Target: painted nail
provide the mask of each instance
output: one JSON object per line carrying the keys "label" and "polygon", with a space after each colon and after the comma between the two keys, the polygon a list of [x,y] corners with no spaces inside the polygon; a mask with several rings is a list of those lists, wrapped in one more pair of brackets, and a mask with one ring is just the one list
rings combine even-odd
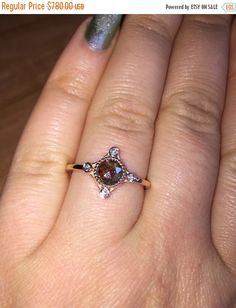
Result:
{"label": "painted nail", "polygon": [[118,14],[97,14],[99,15],[95,15],[88,26],[85,36],[86,39],[88,43],[92,48],[96,49],[100,49],[100,50],[108,48],[112,40],[113,39],[120,24],[122,19],[122,15]]}

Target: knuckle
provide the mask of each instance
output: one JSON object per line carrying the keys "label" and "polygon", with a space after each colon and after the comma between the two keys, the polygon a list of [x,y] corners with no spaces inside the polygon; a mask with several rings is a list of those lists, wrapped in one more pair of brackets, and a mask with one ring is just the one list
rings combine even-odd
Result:
{"label": "knuckle", "polygon": [[102,126],[102,129],[108,130],[116,135],[121,136],[130,136],[136,138],[140,138],[140,134],[141,135],[146,137],[153,133],[154,127],[154,113],[142,102],[139,103],[140,98],[134,96],[130,97],[126,95],[123,99],[122,95],[118,98],[114,98],[106,102],[105,103],[102,111],[94,120],[97,126]]}
{"label": "knuckle", "polygon": [[47,82],[46,89],[53,91],[55,93],[63,99],[63,101],[70,102],[74,102],[84,104],[88,104],[91,98],[91,92],[89,88],[86,84],[83,79],[83,74],[79,74],[75,70],[75,72],[72,70],[54,77]]}
{"label": "knuckle", "polygon": [[25,149],[15,156],[13,166],[11,172],[11,176],[21,176],[26,177],[24,176],[41,177],[50,177],[50,176],[54,177],[60,174],[64,173],[66,162],[67,164],[68,158],[66,154],[65,154],[54,151],[46,151],[41,148],[35,148],[33,149]]}
{"label": "knuckle", "polygon": [[160,112],[165,114],[172,119],[179,129],[182,129],[190,131],[199,136],[214,136],[219,133],[220,121],[220,115],[219,104],[214,99],[206,90],[192,89],[186,89],[183,91],[175,92],[164,98],[165,101],[162,108]]}
{"label": "knuckle", "polygon": [[171,44],[172,41],[174,37],[174,35],[171,30],[170,30],[167,22],[159,16],[157,15],[135,15],[130,18],[128,24],[127,22],[127,27],[133,34],[137,34],[140,37],[146,37],[150,38],[155,41],[159,41],[157,42],[163,41],[164,43]]}
{"label": "knuckle", "polygon": [[206,15],[191,15],[193,16],[186,17],[187,21],[189,22],[198,28],[215,32],[218,31],[224,31],[228,29],[231,21],[231,17],[224,15],[214,15],[210,16]]}

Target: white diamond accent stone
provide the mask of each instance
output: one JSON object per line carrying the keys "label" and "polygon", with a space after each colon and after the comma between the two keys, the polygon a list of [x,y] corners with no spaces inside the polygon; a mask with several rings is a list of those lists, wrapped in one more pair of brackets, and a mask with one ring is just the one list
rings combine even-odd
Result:
{"label": "white diamond accent stone", "polygon": [[127,173],[127,180],[130,182],[135,182],[139,181],[139,178],[135,175],[133,173],[129,173],[128,175]]}
{"label": "white diamond accent stone", "polygon": [[87,172],[91,171],[92,167],[90,163],[84,163],[83,165],[83,169],[86,173]]}
{"label": "white diamond accent stone", "polygon": [[103,187],[100,191],[100,193],[99,193],[101,198],[105,199],[109,197],[110,193],[109,189],[107,187]]}
{"label": "white diamond accent stone", "polygon": [[117,157],[119,154],[119,148],[117,147],[114,147],[110,148],[109,152],[112,157]]}

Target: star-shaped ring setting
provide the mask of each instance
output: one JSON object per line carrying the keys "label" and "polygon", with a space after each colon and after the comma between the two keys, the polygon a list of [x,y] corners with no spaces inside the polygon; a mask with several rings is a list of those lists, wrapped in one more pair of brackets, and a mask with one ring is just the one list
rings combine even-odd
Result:
{"label": "star-shaped ring setting", "polygon": [[129,183],[137,183],[142,185],[147,188],[151,187],[150,186],[150,181],[146,180],[140,178],[133,173],[128,170],[123,163],[120,158],[120,148],[114,146],[109,149],[108,153],[99,160],[93,163],[87,162],[83,164],[68,164],[66,170],[82,170],[85,172],[90,174],[95,180],[98,186],[100,191],[99,193],[102,198],[108,198],[111,192],[120,184],[128,182]]}

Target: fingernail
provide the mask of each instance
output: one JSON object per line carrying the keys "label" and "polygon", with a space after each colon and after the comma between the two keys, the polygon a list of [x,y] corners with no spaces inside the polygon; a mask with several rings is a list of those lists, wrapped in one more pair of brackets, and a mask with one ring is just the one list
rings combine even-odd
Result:
{"label": "fingernail", "polygon": [[88,26],[85,36],[86,39],[89,45],[90,46],[95,49],[100,49],[100,50],[108,48],[111,42],[114,37],[119,26],[122,18],[122,15],[118,14],[97,14],[99,15],[95,15]]}

